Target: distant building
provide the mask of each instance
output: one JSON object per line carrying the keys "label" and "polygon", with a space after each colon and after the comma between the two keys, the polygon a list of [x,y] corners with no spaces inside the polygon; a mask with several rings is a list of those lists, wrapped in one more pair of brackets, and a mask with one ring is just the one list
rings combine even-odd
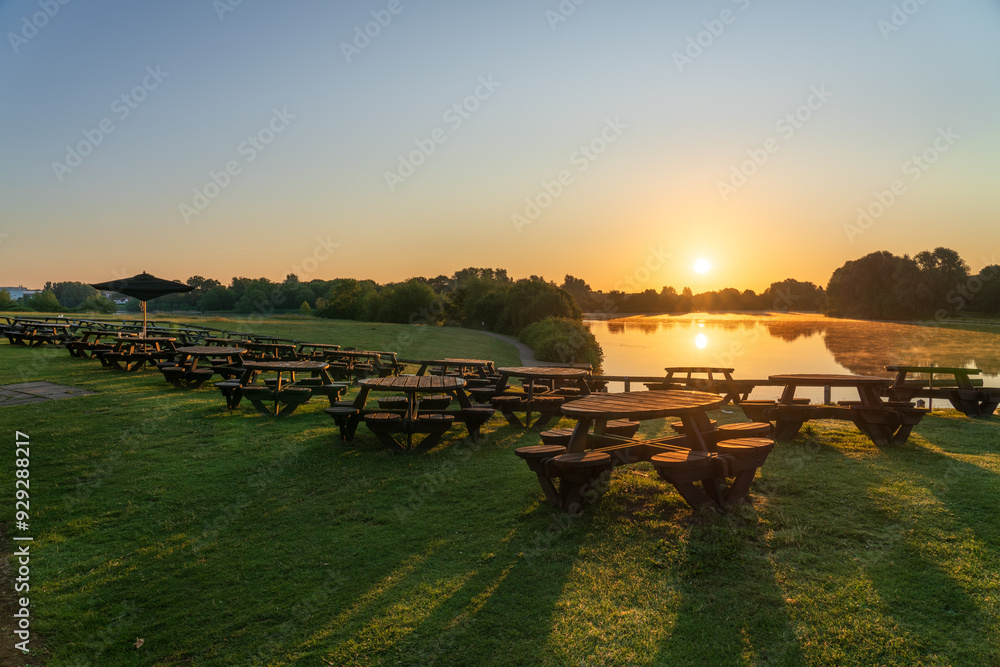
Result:
{"label": "distant building", "polygon": [[16,287],[0,287],[0,290],[7,290],[12,300],[18,300],[26,296],[31,296],[42,291],[43,290],[37,290],[25,288],[22,284]]}

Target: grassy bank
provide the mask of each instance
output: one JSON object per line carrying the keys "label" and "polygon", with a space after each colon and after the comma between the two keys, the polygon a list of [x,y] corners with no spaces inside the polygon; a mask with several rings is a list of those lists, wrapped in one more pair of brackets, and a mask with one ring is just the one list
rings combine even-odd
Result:
{"label": "grassy bank", "polygon": [[[171,389],[157,372],[116,373],[58,351],[20,349],[0,343],[0,384],[42,379],[94,390],[95,395],[0,410],[9,442],[15,429],[30,435],[32,631],[45,648],[25,664],[91,665],[679,665],[1000,664],[1000,419],[973,421],[945,410],[923,420],[906,446],[878,449],[842,422],[821,422],[776,448],[753,488],[754,507],[724,515],[696,514],[645,465],[617,470],[601,502],[573,518],[543,503],[537,481],[511,450],[538,440],[493,419],[479,444],[453,438],[422,456],[389,456],[362,426],[355,441],[343,445],[317,401],[284,419],[263,418],[244,407],[230,414],[217,391]],[[513,347],[487,336],[455,329],[280,319],[260,324],[223,320],[217,325],[309,340],[398,350],[403,357],[469,356],[518,363]],[[10,450],[0,480],[4,533],[13,533],[14,453]],[[743,417],[719,410],[711,416],[725,422]],[[668,429],[648,422],[642,432],[651,436]],[[15,642],[5,622],[3,642]]]}

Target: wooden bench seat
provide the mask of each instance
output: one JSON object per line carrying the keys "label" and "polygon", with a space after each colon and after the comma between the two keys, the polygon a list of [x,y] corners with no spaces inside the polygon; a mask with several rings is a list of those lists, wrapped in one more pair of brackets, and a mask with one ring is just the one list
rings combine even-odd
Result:
{"label": "wooden bench seat", "polygon": [[230,380],[215,382],[215,387],[219,388],[226,401],[229,410],[237,408],[242,399],[242,387],[240,381]]}
{"label": "wooden bench seat", "polygon": [[769,422],[739,422],[720,425],[714,434],[714,442],[718,443],[735,439],[762,437],[767,437],[771,435],[773,428]]}
{"label": "wooden bench seat", "polygon": [[[606,434],[630,438],[639,430],[640,423],[636,421],[622,420],[612,420],[607,422],[605,430]],[[551,429],[540,432],[541,441],[546,445],[562,446],[564,447],[568,445],[574,429]]]}
{"label": "wooden bench seat", "polygon": [[324,409],[324,412],[330,416],[338,427],[341,441],[346,442],[351,441],[355,435],[357,426],[361,419],[360,411],[351,404],[345,405],[338,401],[338,405],[332,406]]}
{"label": "wooden bench seat", "polygon": [[559,479],[558,495],[560,508],[575,514],[581,510],[585,502],[594,500],[605,490],[607,477],[613,467],[610,454],[602,452],[589,451],[581,453],[558,454],[545,462],[545,472],[550,479]]}
{"label": "wooden bench seat", "polygon": [[447,394],[432,394],[418,397],[418,410],[439,410],[446,409],[452,401],[452,397]]}
{"label": "wooden bench seat", "polygon": [[[676,421],[669,424],[672,429],[678,433],[685,434],[686,428],[682,421]],[[712,428],[715,428],[717,424],[717,420],[713,419],[709,419]]]}
{"label": "wooden bench seat", "polygon": [[542,445],[526,446],[515,449],[515,455],[525,461],[531,471],[535,473],[547,499],[558,505],[560,503],[558,491],[552,479],[546,472],[546,462],[557,456],[565,453],[565,446],[549,445]]}

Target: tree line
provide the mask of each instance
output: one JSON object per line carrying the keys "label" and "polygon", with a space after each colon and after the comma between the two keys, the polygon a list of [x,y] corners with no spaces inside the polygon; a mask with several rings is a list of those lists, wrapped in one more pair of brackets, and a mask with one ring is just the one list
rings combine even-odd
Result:
{"label": "tree line", "polygon": [[[447,276],[413,278],[402,282],[385,284],[350,278],[302,282],[292,273],[279,283],[265,278],[234,277],[228,285],[197,275],[183,281],[196,289],[151,300],[151,310],[174,312],[190,311],[266,315],[297,312],[329,318],[402,323],[450,324],[517,335],[529,324],[553,317],[579,321],[583,312],[610,317],[631,313],[679,313],[712,310],[816,311],[839,317],[918,320],[974,312],[992,316],[1000,313],[1000,265],[988,265],[975,275],[955,251],[941,247],[911,256],[878,251],[847,262],[833,273],[825,289],[812,283],[789,279],[773,283],[761,293],[731,288],[694,294],[688,286],[678,291],[672,286],[633,292],[592,290],[585,280],[567,274],[560,284],[535,275],[515,281],[502,269],[469,267]],[[24,309],[51,312],[66,310],[113,312],[119,307],[84,282],[47,282],[42,292],[17,302],[0,290],[0,310]],[[140,310],[139,301],[131,299],[120,308],[132,312]]]}

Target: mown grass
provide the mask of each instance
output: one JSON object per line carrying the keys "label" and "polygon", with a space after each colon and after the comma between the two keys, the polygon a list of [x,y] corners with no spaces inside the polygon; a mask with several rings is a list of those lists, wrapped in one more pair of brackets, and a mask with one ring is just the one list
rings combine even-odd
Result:
{"label": "mown grass", "polygon": [[[820,421],[774,451],[753,488],[754,505],[728,514],[695,513],[645,465],[617,470],[600,502],[574,517],[544,504],[536,480],[511,450],[538,440],[493,419],[479,444],[454,437],[423,456],[389,456],[362,427],[353,443],[340,444],[333,424],[316,401],[284,419],[265,418],[242,408],[230,414],[216,390],[173,390],[157,372],[117,373],[59,351],[27,350],[1,345],[0,384],[42,379],[92,389],[97,395],[0,409],[9,442],[17,429],[31,437],[32,628],[45,647],[28,661],[53,665],[766,665],[923,664],[980,665],[1000,663],[1000,453],[1000,419],[974,421],[947,410],[923,420],[906,446],[875,448],[847,424]],[[275,335],[398,350],[403,357],[482,356],[517,364],[514,348],[473,331],[287,320],[266,322]],[[0,497],[13,499],[13,451],[1,465]],[[9,536],[15,509],[10,499],[0,513]],[[648,422],[642,431],[650,436],[667,428]],[[727,422],[743,416],[720,411],[712,417]]]}

